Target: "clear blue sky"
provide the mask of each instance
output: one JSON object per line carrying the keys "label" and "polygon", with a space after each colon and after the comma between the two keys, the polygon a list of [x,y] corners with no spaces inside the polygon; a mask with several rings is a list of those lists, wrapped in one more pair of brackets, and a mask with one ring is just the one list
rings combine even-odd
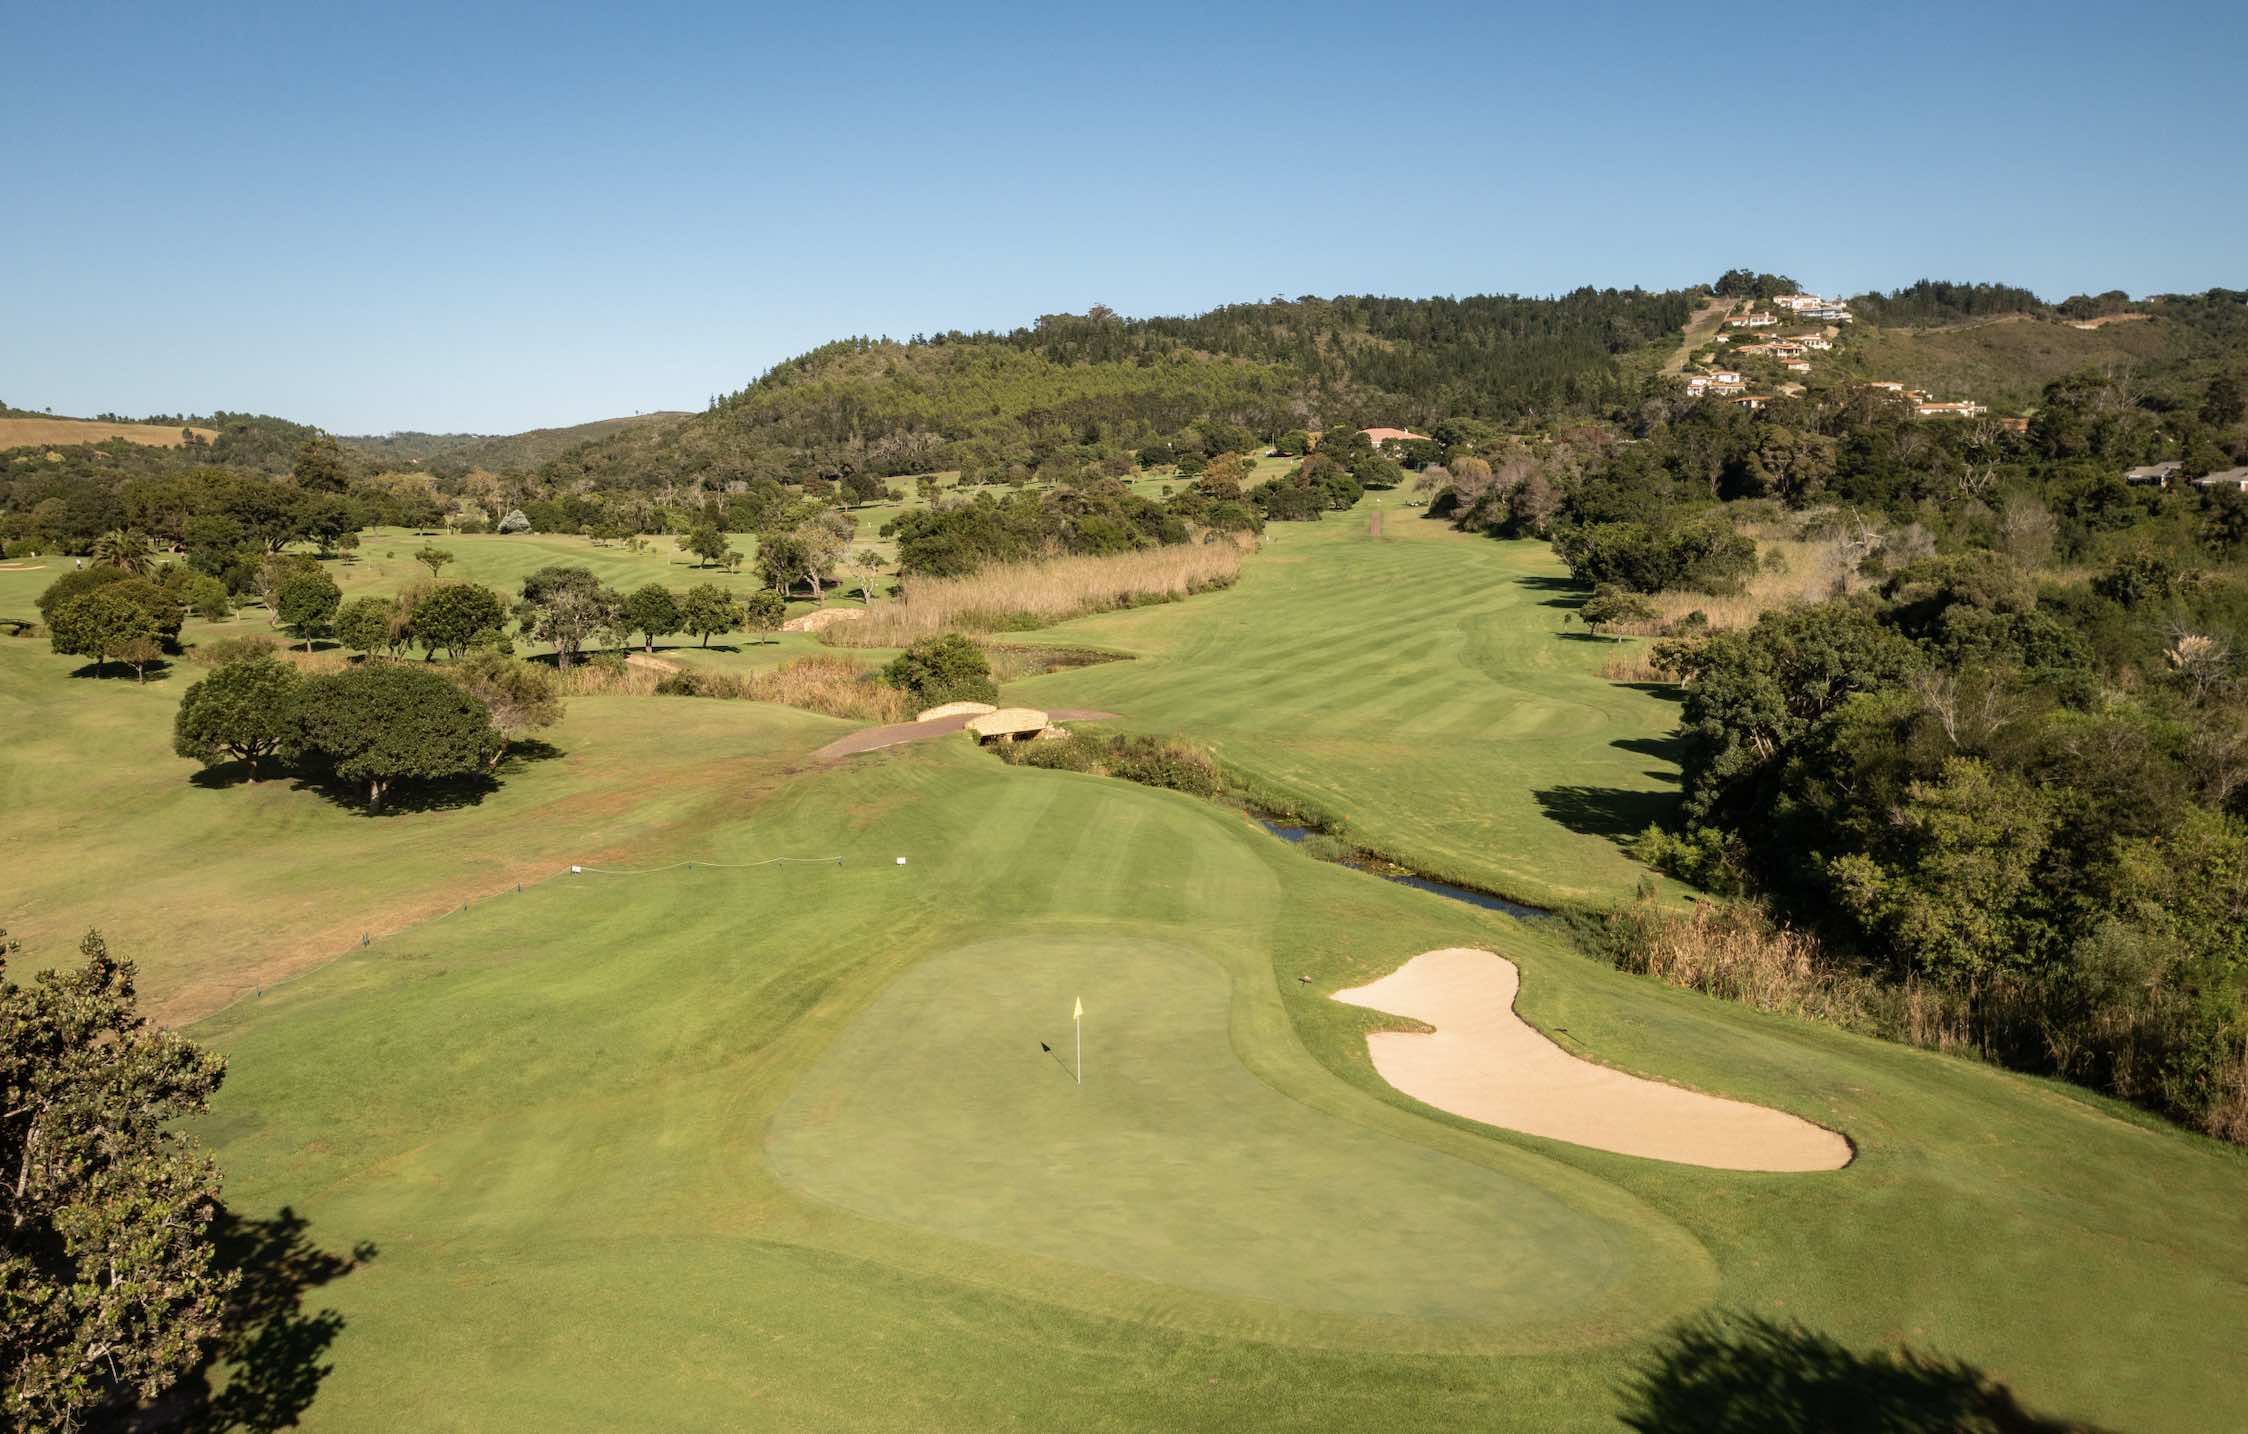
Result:
{"label": "clear blue sky", "polygon": [[1274,294],[1552,292],[1583,284],[1675,286],[1748,264],[1847,292],[1931,277],[2010,280],[2046,294],[2248,287],[2248,5],[2205,4],[1559,5],[1111,5],[1084,19],[1059,6],[226,4],[0,3],[0,120],[10,201],[0,219],[0,400],[67,413],[249,409],[348,431],[516,429],[703,402],[831,336],[1012,325],[1100,301],[1131,314],[1185,312]]}

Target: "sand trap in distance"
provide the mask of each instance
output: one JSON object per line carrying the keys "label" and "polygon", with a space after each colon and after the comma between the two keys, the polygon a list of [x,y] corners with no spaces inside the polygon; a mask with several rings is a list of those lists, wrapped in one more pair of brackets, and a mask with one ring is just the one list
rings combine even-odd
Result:
{"label": "sand trap in distance", "polygon": [[1648,1080],[1578,1058],[1559,1047],[1513,1011],[1520,975],[1513,963],[1486,950],[1446,947],[1416,956],[1395,972],[1367,985],[1334,993],[1339,1001],[1417,1020],[1436,1028],[1433,1033],[1375,1032],[1368,1035],[1369,1054],[1378,1073],[1397,1089],[1431,1106],[1482,1123],[1617,1153],[1723,1169],[1759,1171],[1835,1170],[1849,1163],[1853,1151],[1844,1136],[1784,1112]]}

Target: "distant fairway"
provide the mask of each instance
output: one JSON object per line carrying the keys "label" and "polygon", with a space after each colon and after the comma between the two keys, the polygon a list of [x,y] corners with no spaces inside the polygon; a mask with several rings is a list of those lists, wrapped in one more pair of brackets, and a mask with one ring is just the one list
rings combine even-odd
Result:
{"label": "distant fairway", "polygon": [[1146,608],[1080,620],[1029,639],[1093,644],[1141,653],[1142,660],[1062,672],[1018,685],[1014,699],[1119,711],[1138,729],[1173,732],[1213,744],[1226,764],[1349,822],[1357,839],[1415,867],[1536,903],[1625,897],[1644,874],[1616,845],[1666,811],[1675,797],[1676,769],[1666,750],[1676,708],[1662,697],[1602,679],[1598,667],[1619,648],[1564,621],[1578,599],[1546,544],[1472,538],[1403,508],[1391,496],[1385,537],[1369,537],[1363,511],[1314,524],[1275,524],[1276,546],[1249,565],[1238,588],[1173,608]]}

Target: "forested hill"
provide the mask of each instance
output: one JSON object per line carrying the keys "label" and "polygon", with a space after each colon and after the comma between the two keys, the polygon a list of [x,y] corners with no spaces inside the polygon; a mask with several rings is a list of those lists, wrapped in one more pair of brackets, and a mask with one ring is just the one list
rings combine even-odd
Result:
{"label": "forested hill", "polygon": [[442,434],[408,431],[379,435],[340,436],[338,441],[345,447],[368,455],[378,465],[389,467],[420,465],[505,472],[531,469],[585,443],[625,429],[641,426],[669,426],[690,416],[684,411],[661,411],[560,427],[544,428],[506,435],[459,433]]}
{"label": "forested hill", "polygon": [[1608,410],[1632,401],[1652,364],[1632,361],[1674,345],[1701,291],[1583,290],[1555,298],[1305,298],[1226,306],[1195,317],[1126,319],[1098,306],[1084,315],[1052,315],[1012,333],[946,333],[903,341],[858,339],[833,343],[787,362],[674,429],[640,428],[595,440],[545,466],[547,478],[654,489],[672,484],[870,472],[888,476],[952,467],[976,474],[1082,465],[1219,425],[1261,437],[1299,428],[1423,425],[1458,417],[1515,425]]}

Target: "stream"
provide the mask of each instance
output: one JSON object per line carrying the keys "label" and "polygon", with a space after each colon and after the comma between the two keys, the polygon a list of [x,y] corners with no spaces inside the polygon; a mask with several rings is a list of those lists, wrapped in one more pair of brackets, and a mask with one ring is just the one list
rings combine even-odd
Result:
{"label": "stream", "polygon": [[[1549,918],[1553,913],[1546,909],[1514,902],[1493,894],[1437,880],[1395,867],[1393,863],[1359,860],[1339,862],[1380,876],[1384,879],[1484,909],[1500,911],[1521,919]],[[1252,810],[1248,814],[1268,832],[1291,844],[1299,844],[1317,833],[1317,829]]]}

